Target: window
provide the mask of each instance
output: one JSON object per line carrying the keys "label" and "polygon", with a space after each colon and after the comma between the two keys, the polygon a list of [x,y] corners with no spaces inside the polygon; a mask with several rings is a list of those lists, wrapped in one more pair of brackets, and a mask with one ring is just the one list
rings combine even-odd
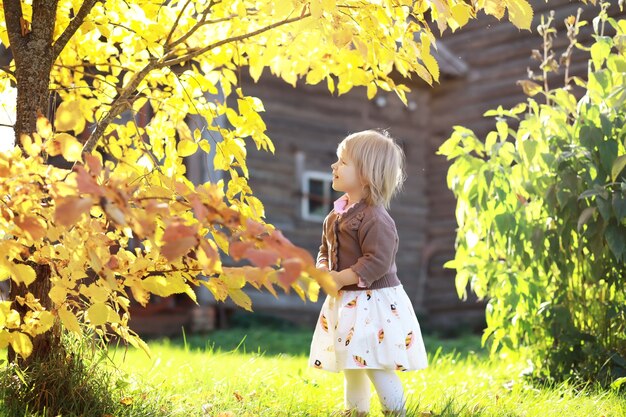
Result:
{"label": "window", "polygon": [[332,175],[328,173],[308,171],[303,174],[303,182],[302,187],[303,191],[301,209],[302,217],[306,220],[322,222],[326,216],[333,208],[333,202],[343,194],[332,189]]}

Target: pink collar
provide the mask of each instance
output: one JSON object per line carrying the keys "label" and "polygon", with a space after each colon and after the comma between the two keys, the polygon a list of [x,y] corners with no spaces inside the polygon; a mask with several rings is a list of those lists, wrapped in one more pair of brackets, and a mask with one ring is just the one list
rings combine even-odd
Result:
{"label": "pink collar", "polygon": [[354,203],[347,207],[348,203],[348,196],[349,195],[345,194],[341,196],[341,197],[334,201],[334,209],[336,213],[341,214],[345,213],[350,208],[356,204],[357,203]]}

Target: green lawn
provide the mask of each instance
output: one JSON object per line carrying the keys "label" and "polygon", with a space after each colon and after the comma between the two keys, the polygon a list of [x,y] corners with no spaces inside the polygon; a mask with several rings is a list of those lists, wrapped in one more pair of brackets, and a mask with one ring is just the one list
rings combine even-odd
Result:
{"label": "green lawn", "polygon": [[[113,361],[128,375],[118,383],[121,398],[126,405],[128,416],[207,416],[218,417],[241,416],[326,416],[342,407],[342,376],[307,368],[307,354],[312,332],[308,330],[289,328],[250,328],[216,331],[207,335],[183,339],[149,341],[153,357],[149,358],[140,350],[120,348],[112,350]],[[410,416],[429,411],[437,416],[586,417],[626,417],[626,399],[610,392],[597,392],[591,389],[577,390],[564,384],[553,389],[537,389],[527,384],[519,375],[526,365],[505,357],[490,361],[480,349],[477,336],[469,336],[456,340],[445,340],[429,337],[425,338],[431,362],[428,370],[400,374],[409,398]],[[373,416],[381,416],[378,400],[373,400]]]}
{"label": "green lawn", "polygon": [[[149,397],[159,396],[172,415],[249,416],[325,416],[342,407],[342,378],[340,374],[328,373],[308,368],[306,355],[312,332],[293,329],[256,330],[252,328],[214,332],[206,336],[196,336],[183,340],[150,342],[153,356],[150,360],[143,353],[132,350],[127,352],[124,359],[120,350],[114,359],[123,369],[133,373],[134,383],[129,387]],[[409,407],[420,412],[428,411],[441,416],[532,416],[551,417],[626,416],[626,399],[609,393],[576,390],[565,384],[553,389],[535,389],[518,377],[526,365],[504,357],[492,362],[479,349],[478,337],[466,337],[459,340],[445,340],[426,338],[427,348],[430,353],[431,365],[427,370],[401,374],[409,400]],[[373,400],[373,416],[380,415],[378,402]],[[140,394],[134,393],[135,400],[141,401]]]}

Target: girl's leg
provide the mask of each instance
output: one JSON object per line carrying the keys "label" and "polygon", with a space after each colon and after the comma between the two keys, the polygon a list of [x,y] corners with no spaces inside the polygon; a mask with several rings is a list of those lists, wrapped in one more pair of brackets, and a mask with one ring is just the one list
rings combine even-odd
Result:
{"label": "girl's leg", "polygon": [[357,412],[357,415],[365,415],[369,412],[370,404],[370,382],[367,374],[365,370],[351,369],[346,369],[344,372],[345,385],[344,386],[344,392],[345,406],[347,410],[353,410]]}
{"label": "girl's leg", "polygon": [[369,377],[374,385],[382,406],[383,411],[385,415],[394,416],[405,416],[405,401],[403,387],[399,377],[394,370],[372,369],[368,369],[367,373]]}

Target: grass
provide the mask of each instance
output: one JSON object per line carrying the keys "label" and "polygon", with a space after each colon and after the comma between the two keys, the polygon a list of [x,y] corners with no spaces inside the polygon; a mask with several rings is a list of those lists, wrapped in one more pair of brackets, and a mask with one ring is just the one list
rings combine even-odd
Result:
{"label": "grass", "polygon": [[[121,409],[115,416],[195,416],[232,417],[236,416],[307,417],[326,416],[342,408],[342,376],[308,368],[307,355],[312,332],[307,329],[251,326],[172,340],[156,340],[148,342],[153,356],[149,358],[140,350],[120,348],[111,350],[112,361],[123,371],[124,376],[116,382]],[[431,337],[425,338],[431,366],[423,371],[400,374],[409,398],[410,416],[427,411],[441,417],[563,417],[626,417],[626,398],[615,393],[571,386],[566,383],[550,388],[539,388],[529,385],[519,376],[526,365],[509,356],[490,360],[479,347],[479,337],[467,336],[460,339],[448,340]],[[378,400],[372,399],[373,416],[381,416]]]}

